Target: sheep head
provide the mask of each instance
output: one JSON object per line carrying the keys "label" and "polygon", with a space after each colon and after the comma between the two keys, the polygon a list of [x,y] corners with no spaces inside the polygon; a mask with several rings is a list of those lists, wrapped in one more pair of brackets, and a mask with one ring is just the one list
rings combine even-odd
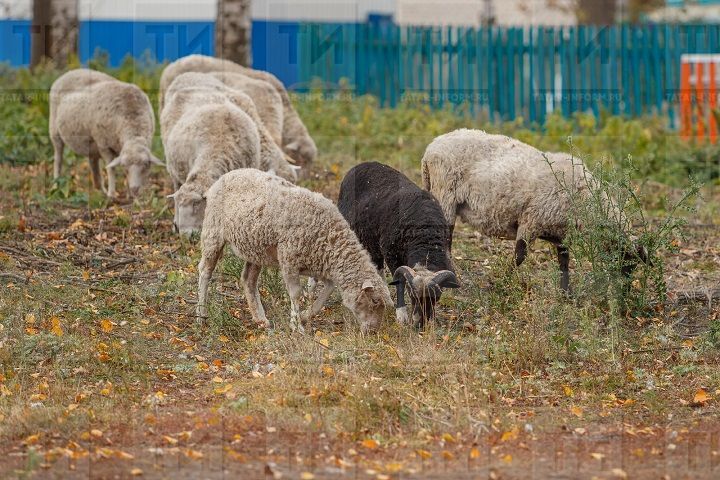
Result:
{"label": "sheep head", "polygon": [[387,286],[384,281],[379,275],[375,275],[364,280],[358,289],[349,289],[343,292],[343,303],[353,314],[358,319],[362,333],[368,333],[377,329],[384,315],[385,309],[392,305],[392,300]]}
{"label": "sheep head", "polygon": [[317,148],[313,140],[307,135],[306,137],[294,140],[284,145],[283,149],[292,159],[296,160],[299,165],[309,165],[314,161],[317,155]]}
{"label": "sheep head", "polygon": [[151,166],[153,165],[165,166],[164,162],[155,157],[144,141],[132,141],[126,142],[121,151],[119,156],[112,160],[106,167],[109,177],[113,174],[113,170],[119,166],[123,166],[127,172],[127,183],[130,197],[136,197],[147,181]]}
{"label": "sheep head", "polygon": [[428,321],[434,318],[436,304],[440,298],[444,288],[459,288],[460,284],[454,272],[447,270],[433,272],[424,267],[418,266],[414,269],[407,266],[401,266],[394,271],[393,280],[390,284],[397,286],[397,295],[396,314],[400,323],[409,323],[409,318],[404,299],[405,286],[409,287],[408,291],[411,303],[412,322],[421,328]]}
{"label": "sheep head", "polygon": [[204,213],[206,205],[206,199],[205,194],[200,186],[191,182],[184,184],[173,194],[167,197],[173,199],[175,206],[174,225],[175,231],[182,235],[189,236],[201,230],[204,217]]}

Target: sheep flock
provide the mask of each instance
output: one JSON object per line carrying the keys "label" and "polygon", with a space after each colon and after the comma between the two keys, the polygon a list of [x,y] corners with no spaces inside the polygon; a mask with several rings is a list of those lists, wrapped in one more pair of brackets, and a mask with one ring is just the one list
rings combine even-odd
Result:
{"label": "sheep flock", "polygon": [[[560,287],[569,292],[569,255],[566,240],[571,221],[571,197],[587,195],[589,173],[582,163],[568,154],[542,152],[515,139],[464,128],[440,136],[429,144],[422,159],[423,190],[400,171],[374,161],[352,167],[342,182],[338,204],[295,183],[307,175],[317,154],[315,143],[293,106],[284,85],[272,74],[211,57],[191,55],[166,66],[160,79],[159,120],[166,161],[159,160],[150,150],[155,127],[153,109],[147,96],[136,86],[115,79],[103,73],[85,69],[71,70],[55,81],[50,92],[49,134],[55,150],[54,177],[61,176],[64,147],[89,158],[94,185],[111,197],[117,196],[115,171],[119,166],[125,170],[129,197],[135,197],[145,184],[151,165],[164,165],[173,183],[174,229],[181,235],[200,233],[201,258],[198,268],[197,321],[201,323],[208,317],[208,291],[211,277],[226,245],[244,262],[241,282],[253,322],[268,328],[274,323],[266,317],[257,283],[263,267],[278,268],[290,298],[289,324],[296,330],[305,331],[336,288],[364,332],[376,331],[387,309],[395,305],[397,321],[421,326],[434,317],[437,303],[445,290],[463,288],[452,263],[452,240],[457,217],[486,236],[515,240],[515,265],[522,264],[534,239],[546,240],[555,246],[560,270]],[[638,261],[650,261],[628,231],[620,248],[627,256],[627,275]],[[104,160],[108,183],[104,185],[99,160]],[[305,310],[300,307],[304,296],[315,298]],[[609,210],[617,209],[612,198],[604,198]],[[396,286],[396,301],[392,300],[388,285]],[[385,266],[393,277],[385,279]]]}

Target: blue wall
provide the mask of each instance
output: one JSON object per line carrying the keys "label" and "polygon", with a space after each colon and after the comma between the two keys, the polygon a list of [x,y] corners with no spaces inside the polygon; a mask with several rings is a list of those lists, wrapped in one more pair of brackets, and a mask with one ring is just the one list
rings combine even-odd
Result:
{"label": "blue wall", "polygon": [[[84,63],[101,51],[107,53],[110,65],[118,66],[128,54],[137,58],[147,54],[158,61],[170,61],[194,53],[214,55],[214,22],[208,21],[165,22],[161,21],[110,21],[92,20],[80,22],[79,59]],[[253,67],[272,72],[288,86],[296,85],[299,77],[298,48],[298,22],[253,21]],[[28,66],[30,59],[30,21],[1,19],[0,24],[0,62],[8,62],[14,66]]]}

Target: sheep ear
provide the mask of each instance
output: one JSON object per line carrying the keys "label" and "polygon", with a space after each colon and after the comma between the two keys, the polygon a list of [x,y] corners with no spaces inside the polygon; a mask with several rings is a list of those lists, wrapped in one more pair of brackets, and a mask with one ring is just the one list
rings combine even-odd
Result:
{"label": "sheep ear", "polygon": [[285,145],[284,149],[288,151],[297,152],[299,149],[299,143],[298,141],[294,141]]}
{"label": "sheep ear", "polygon": [[167,199],[174,199],[177,194],[177,192],[174,193],[166,196]]}
{"label": "sheep ear", "polygon": [[165,163],[161,160],[155,156],[151,153],[150,155],[150,159],[151,163],[160,166],[165,166]]}
{"label": "sheep ear", "polygon": [[294,170],[293,171],[297,173],[298,172],[302,169],[302,167],[294,165],[290,165],[290,168]]}
{"label": "sheep ear", "polygon": [[365,280],[362,286],[362,290],[366,292],[368,291],[372,291],[376,288],[375,287],[371,280]]}
{"label": "sheep ear", "polygon": [[108,169],[115,168],[123,164],[124,162],[124,157],[120,156],[118,156],[109,163],[105,168]]}

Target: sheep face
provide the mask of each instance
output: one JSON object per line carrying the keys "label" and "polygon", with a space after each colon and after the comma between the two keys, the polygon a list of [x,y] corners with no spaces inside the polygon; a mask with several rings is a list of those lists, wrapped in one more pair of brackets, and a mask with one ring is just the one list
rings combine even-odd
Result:
{"label": "sheep face", "polygon": [[173,199],[175,204],[174,227],[175,231],[185,236],[189,236],[201,230],[206,206],[206,199],[203,193],[197,190],[193,185],[186,183],[176,192],[168,197]]}
{"label": "sheep face", "polygon": [[152,164],[164,166],[163,162],[153,155],[149,148],[145,145],[140,143],[132,142],[126,144],[123,148],[120,155],[111,162],[106,168],[109,172],[118,166],[123,166],[127,172],[127,183],[130,196],[135,197],[139,194],[140,190],[147,182]]}
{"label": "sheep face", "polygon": [[378,279],[366,280],[363,284],[359,292],[354,294],[349,290],[344,291],[342,296],[344,305],[349,309],[358,320],[363,333],[368,333],[377,330],[378,327],[384,315],[385,308],[392,304],[392,301],[387,287],[382,280]]}
{"label": "sheep face", "polygon": [[309,137],[298,140],[295,140],[283,146],[283,150],[292,158],[302,165],[308,165],[314,161],[317,155],[317,148],[313,140]]}
{"label": "sheep face", "polygon": [[408,321],[406,308],[399,299],[404,295],[404,287],[408,286],[408,294],[411,303],[410,308],[413,324],[423,327],[427,321],[433,320],[435,313],[435,305],[440,299],[443,288],[459,288],[459,283],[454,273],[448,270],[443,270],[436,272],[431,271],[417,264],[415,269],[405,266],[399,267],[394,274],[394,279],[391,285],[398,285],[398,321],[404,323]]}

